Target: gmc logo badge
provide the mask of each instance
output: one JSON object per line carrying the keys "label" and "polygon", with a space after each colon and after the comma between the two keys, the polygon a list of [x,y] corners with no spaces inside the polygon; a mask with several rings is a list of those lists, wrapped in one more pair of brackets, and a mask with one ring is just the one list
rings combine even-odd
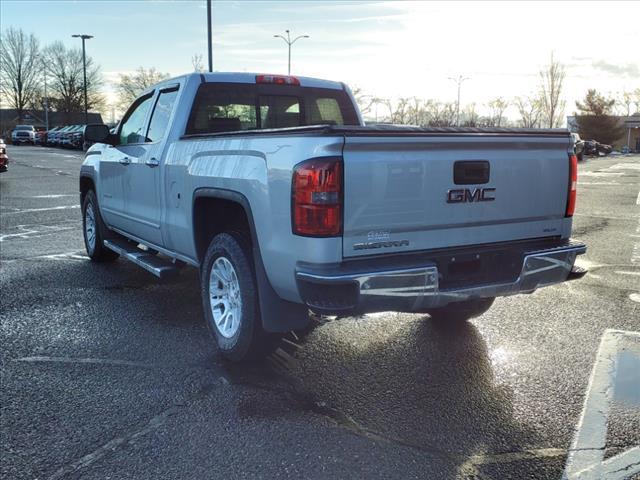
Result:
{"label": "gmc logo badge", "polygon": [[494,188],[478,188],[476,189],[452,189],[447,191],[447,203],[484,202],[489,201],[493,201],[496,199],[493,195],[496,189]]}

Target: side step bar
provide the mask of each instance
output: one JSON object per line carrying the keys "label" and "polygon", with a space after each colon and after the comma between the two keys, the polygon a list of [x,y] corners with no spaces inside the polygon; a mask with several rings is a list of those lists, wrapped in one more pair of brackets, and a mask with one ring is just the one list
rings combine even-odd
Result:
{"label": "side step bar", "polygon": [[144,251],[138,248],[136,244],[123,239],[113,239],[111,240],[104,240],[104,246],[117,253],[121,256],[143,268],[157,277],[161,279],[171,278],[177,276],[179,272],[179,267],[170,261]]}

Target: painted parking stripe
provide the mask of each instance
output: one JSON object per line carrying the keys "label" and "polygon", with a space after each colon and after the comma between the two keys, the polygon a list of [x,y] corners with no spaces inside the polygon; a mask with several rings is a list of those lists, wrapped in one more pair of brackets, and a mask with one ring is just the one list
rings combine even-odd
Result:
{"label": "painted parking stripe", "polygon": [[51,199],[67,197],[75,197],[79,194],[61,194],[41,195],[37,195],[30,198],[47,199]]}
{"label": "painted parking stripe", "polygon": [[12,215],[26,213],[37,212],[50,211],[70,209],[79,209],[81,205],[70,205],[66,206],[63,206],[43,208],[37,208],[25,209],[7,213],[4,215]]}
{"label": "painted parking stripe", "polygon": [[564,480],[620,480],[627,479],[640,472],[640,446],[634,447],[604,461],[607,431],[607,422],[616,384],[615,379],[621,340],[627,338],[640,339],[640,333],[615,330],[606,330],[602,338],[589,383],[582,413],[569,453],[563,477]]}

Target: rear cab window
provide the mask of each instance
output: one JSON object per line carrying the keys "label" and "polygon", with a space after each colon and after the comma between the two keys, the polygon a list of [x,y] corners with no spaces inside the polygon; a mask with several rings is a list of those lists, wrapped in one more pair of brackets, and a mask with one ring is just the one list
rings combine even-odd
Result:
{"label": "rear cab window", "polygon": [[262,129],[284,128],[317,125],[359,125],[357,113],[347,93],[341,90],[283,85],[262,85],[242,83],[219,83],[211,82],[200,85],[194,101],[185,132],[185,135],[217,133]]}

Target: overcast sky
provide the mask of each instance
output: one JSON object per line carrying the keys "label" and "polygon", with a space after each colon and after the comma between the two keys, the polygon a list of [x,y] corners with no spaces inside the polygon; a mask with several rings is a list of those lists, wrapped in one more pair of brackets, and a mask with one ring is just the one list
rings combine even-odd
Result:
{"label": "overcast sky", "polygon": [[[640,2],[447,2],[393,2],[227,1],[213,0],[214,70],[286,73],[287,52],[285,42],[272,36],[289,28],[293,35],[306,34],[312,38],[299,40],[293,47],[292,73],[344,81],[374,95],[386,97],[413,96],[455,101],[456,85],[447,78],[462,75],[470,78],[462,87],[462,105],[473,101],[480,105],[499,95],[508,98],[531,93],[537,89],[539,68],[548,62],[551,52],[566,65],[565,97],[568,115],[574,110],[575,100],[582,98],[589,87],[611,94],[640,87]],[[44,44],[60,39],[69,46],[80,45],[79,40],[70,38],[73,33],[93,34],[95,38],[88,41],[87,52],[100,64],[107,83],[115,81],[120,73],[132,71],[141,66],[177,75],[191,70],[191,56],[200,52],[206,64],[206,1],[56,1],[52,2],[1,0],[0,5],[1,28],[18,27],[36,34]]]}

